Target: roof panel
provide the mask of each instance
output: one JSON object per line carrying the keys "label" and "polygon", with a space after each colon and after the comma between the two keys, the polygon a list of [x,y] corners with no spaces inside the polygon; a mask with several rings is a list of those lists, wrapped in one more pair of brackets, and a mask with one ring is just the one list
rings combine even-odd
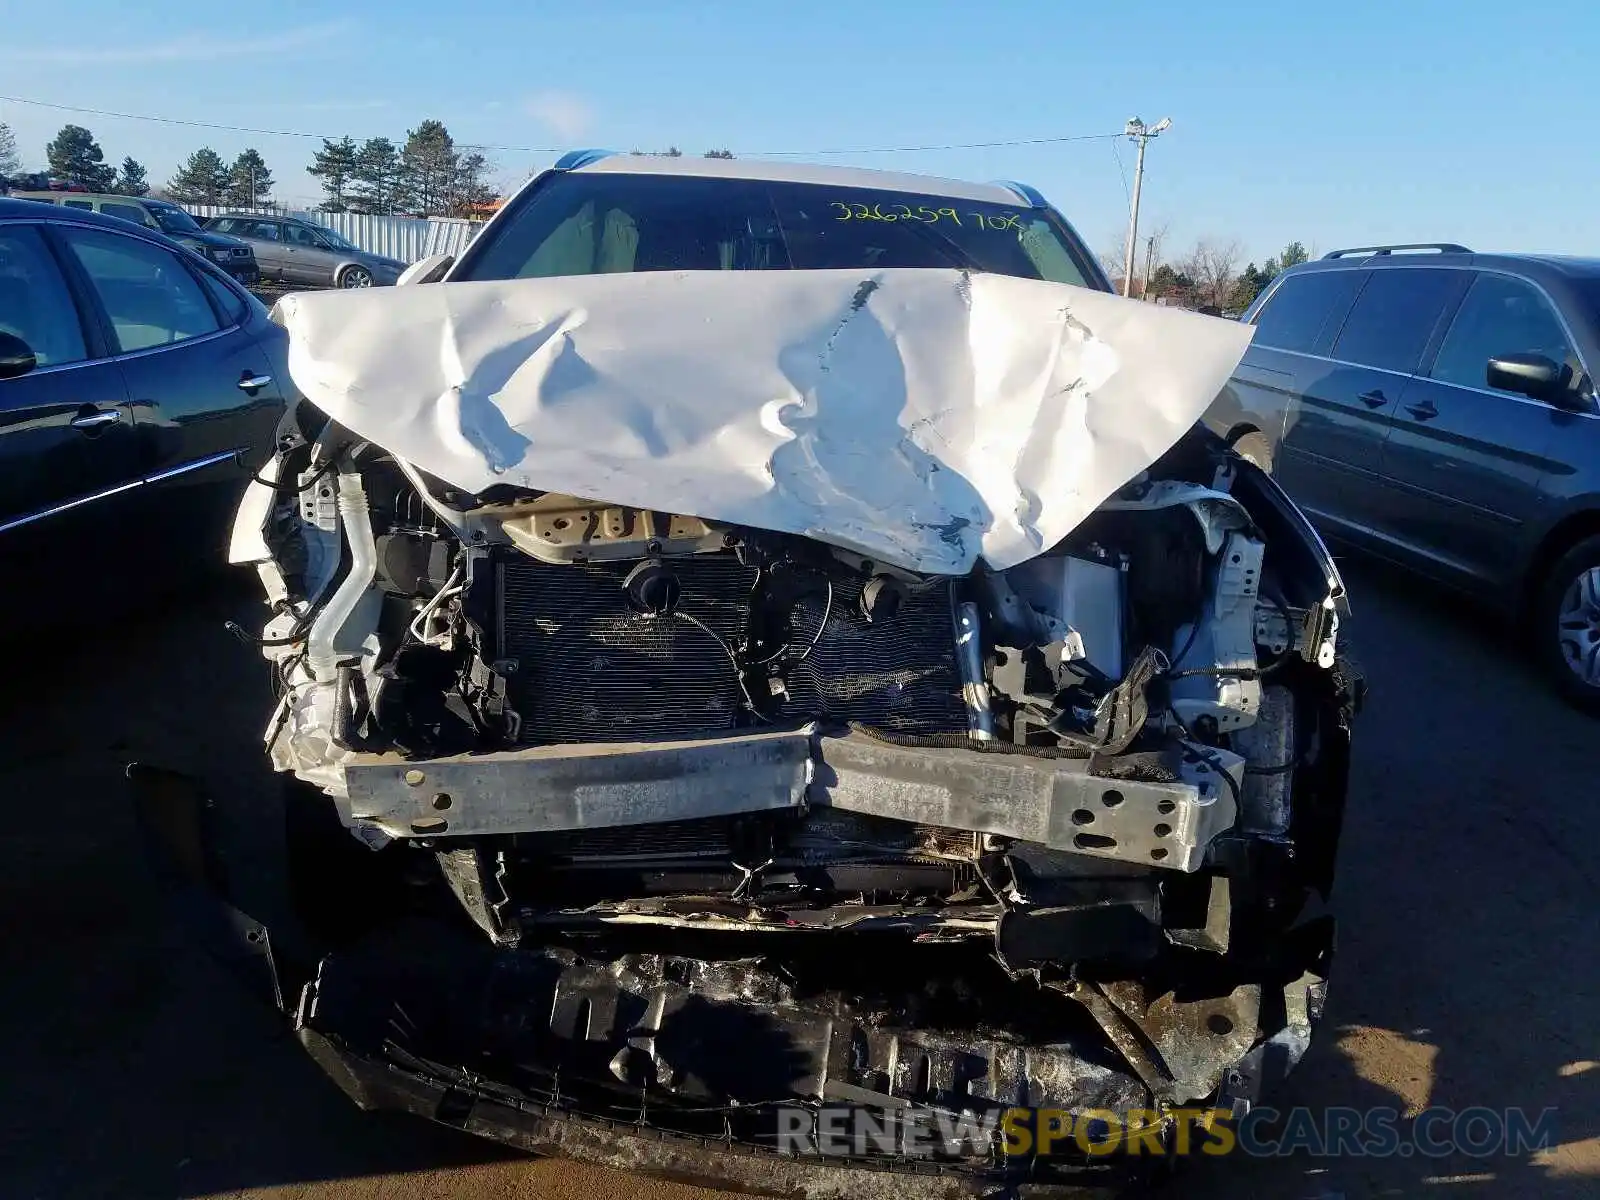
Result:
{"label": "roof panel", "polygon": [[1017,205],[1020,197],[1011,188],[996,184],[982,184],[934,176],[852,167],[742,159],[729,160],[687,156],[673,157],[650,155],[617,154],[588,161],[572,169],[582,173],[613,173],[691,176],[801,183],[936,195],[989,203]]}

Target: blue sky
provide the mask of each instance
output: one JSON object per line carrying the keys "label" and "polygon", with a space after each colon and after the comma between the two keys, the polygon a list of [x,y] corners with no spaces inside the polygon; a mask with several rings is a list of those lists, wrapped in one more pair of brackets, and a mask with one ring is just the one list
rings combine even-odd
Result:
{"label": "blue sky", "polygon": [[[1585,118],[1595,107],[1600,5],[1549,0],[1300,4],[1293,0],[1096,4],[1018,0],[887,0],[794,4],[612,0],[447,5],[399,0],[237,6],[149,1],[138,9],[110,0],[9,5],[0,50],[0,94],[65,104],[242,126],[396,138],[428,116],[443,119],[459,142],[515,147],[730,148],[739,154],[978,142],[1116,132],[1131,115],[1175,122],[1148,153],[1142,228],[1166,228],[1165,253],[1176,257],[1202,236],[1241,240],[1248,258],[1262,258],[1293,238],[1320,249],[1371,242],[1451,239],[1482,248],[1600,252],[1600,156]],[[1035,184],[1063,210],[1097,251],[1121,243],[1134,152],[1124,140],[829,157],[827,161]],[[0,102],[28,166],[43,166],[43,144],[68,120],[91,127],[111,160],[131,153],[161,183],[188,152],[206,143],[228,157],[257,145],[276,174],[280,199],[315,198],[318,189],[301,171],[316,141],[186,128]],[[500,179],[514,183],[554,155],[502,149],[491,153]]]}

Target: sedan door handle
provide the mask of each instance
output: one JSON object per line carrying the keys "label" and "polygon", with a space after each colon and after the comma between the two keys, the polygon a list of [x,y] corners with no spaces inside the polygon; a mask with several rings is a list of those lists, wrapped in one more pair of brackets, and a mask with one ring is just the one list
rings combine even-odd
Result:
{"label": "sedan door handle", "polygon": [[119,409],[92,410],[81,414],[70,421],[72,427],[83,430],[94,429],[112,424],[121,420],[122,414]]}
{"label": "sedan door handle", "polygon": [[1358,398],[1370,408],[1376,409],[1389,403],[1380,388],[1363,393]]}
{"label": "sedan door handle", "polygon": [[258,374],[253,375],[247,372],[239,380],[237,386],[248,393],[252,393],[270,384],[273,380],[272,375]]}
{"label": "sedan door handle", "polygon": [[1430,399],[1421,403],[1406,406],[1407,411],[1419,420],[1429,420],[1439,415],[1439,411]]}

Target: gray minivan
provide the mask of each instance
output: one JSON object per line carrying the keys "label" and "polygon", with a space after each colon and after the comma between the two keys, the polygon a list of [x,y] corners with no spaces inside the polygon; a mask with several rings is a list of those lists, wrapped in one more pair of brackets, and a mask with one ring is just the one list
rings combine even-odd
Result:
{"label": "gray minivan", "polygon": [[246,240],[253,246],[264,277],[313,287],[359,288],[394,284],[408,264],[363,250],[330,228],[295,218],[241,214],[226,214],[209,219],[207,229]]}
{"label": "gray minivan", "polygon": [[1241,318],[1255,326],[1254,342],[1206,421],[1273,474],[1326,535],[1493,602],[1523,625],[1537,654],[1567,698],[1600,710],[1600,417],[1593,371],[1600,366],[1600,259],[1476,254],[1454,243],[1341,250],[1284,272]]}

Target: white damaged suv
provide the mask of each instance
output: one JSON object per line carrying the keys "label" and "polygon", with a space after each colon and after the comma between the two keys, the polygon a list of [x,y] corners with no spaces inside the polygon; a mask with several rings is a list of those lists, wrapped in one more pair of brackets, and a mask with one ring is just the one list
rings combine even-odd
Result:
{"label": "white damaged suv", "polygon": [[[526,1147],[794,1194],[836,1194],[867,1168],[902,1171],[905,1194],[979,1182],[1042,1185],[1106,1163],[1092,1155],[1008,1156],[995,1117],[1014,1106],[1082,1113],[1152,1110],[1164,1145],[1185,1105],[1241,1110],[1301,1057],[1320,1012],[1333,926],[1319,908],[1333,877],[1357,687],[1336,648],[1344,588],[1325,548],[1277,486],[1196,424],[1247,347],[1247,327],[1116,298],[1071,227],[1031,189],[846,169],[577,153],[527,184],[457,261],[428,260],[393,290],[289,296],[279,306],[301,399],[238,513],[231,558],[258,570],[271,611],[260,637],[279,684],[266,747],[290,785],[292,875],[326,955],[293,1006],[305,1045],[363,1106],[404,1108]],[[953,1114],[973,1136],[928,1150],[929,1162],[878,1146],[841,1161],[794,1127],[835,1104],[886,1117]]]}

